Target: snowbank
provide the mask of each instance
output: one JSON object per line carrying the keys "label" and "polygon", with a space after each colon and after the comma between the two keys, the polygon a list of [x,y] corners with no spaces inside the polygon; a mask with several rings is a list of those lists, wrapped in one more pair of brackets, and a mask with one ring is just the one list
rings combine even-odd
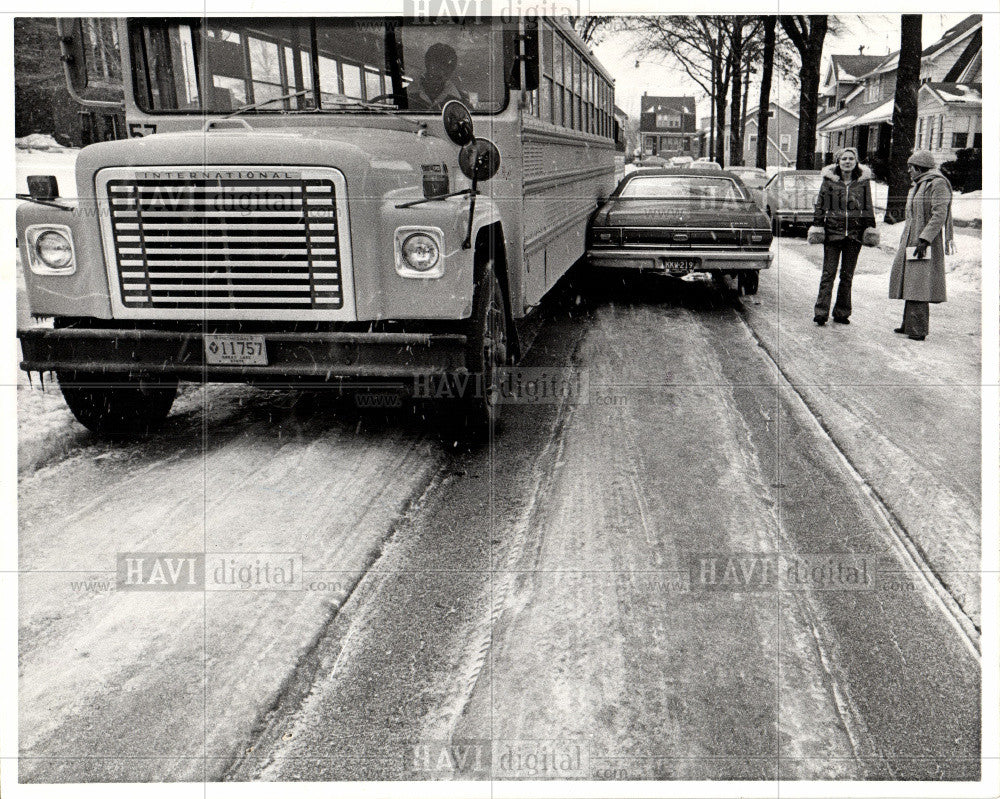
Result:
{"label": "snowbank", "polygon": [[70,149],[58,143],[51,135],[38,133],[14,139],[16,150],[30,151],[34,150],[55,151],[62,151]]}
{"label": "snowbank", "polygon": [[978,222],[981,227],[982,213],[982,190],[962,194],[954,193],[952,201],[952,213],[955,223],[973,223]]}
{"label": "snowbank", "polygon": [[[964,288],[979,290],[981,284],[982,264],[982,240],[979,234],[965,232],[960,228],[955,230],[955,239],[956,253],[945,256],[945,266],[949,285],[956,280]],[[879,224],[877,228],[880,236],[880,245],[876,248],[863,248],[857,271],[879,274],[889,271],[902,235],[905,223],[901,222],[893,225]]]}

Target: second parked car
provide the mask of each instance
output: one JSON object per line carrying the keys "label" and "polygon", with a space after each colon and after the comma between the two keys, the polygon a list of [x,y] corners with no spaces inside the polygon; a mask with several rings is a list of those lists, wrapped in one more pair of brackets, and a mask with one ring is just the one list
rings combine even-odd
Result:
{"label": "second parked car", "polygon": [[771,221],[771,226],[775,235],[779,235],[784,228],[794,228],[804,231],[812,224],[815,203],[822,183],[822,174],[817,170],[791,170],[780,172],[772,177],[763,188],[763,207]]}

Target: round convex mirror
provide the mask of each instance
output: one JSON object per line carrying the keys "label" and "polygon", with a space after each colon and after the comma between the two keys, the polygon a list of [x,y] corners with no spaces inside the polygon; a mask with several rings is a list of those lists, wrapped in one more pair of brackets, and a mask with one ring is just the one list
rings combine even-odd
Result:
{"label": "round convex mirror", "polygon": [[449,100],[442,109],[442,118],[445,130],[450,139],[457,145],[463,147],[473,141],[474,137],[472,116],[469,110],[460,100]]}
{"label": "round convex mirror", "polygon": [[459,154],[459,166],[463,174],[471,180],[487,181],[495,175],[500,165],[500,153],[496,146],[488,139],[478,138],[463,147]]}

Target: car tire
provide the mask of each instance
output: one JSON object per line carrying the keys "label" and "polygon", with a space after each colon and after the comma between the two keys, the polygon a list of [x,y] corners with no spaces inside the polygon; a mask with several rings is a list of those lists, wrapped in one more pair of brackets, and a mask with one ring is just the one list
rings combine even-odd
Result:
{"label": "car tire", "polygon": [[756,270],[741,270],[737,279],[740,293],[747,296],[755,295],[757,293],[759,284],[759,272]]}
{"label": "car tire", "polygon": [[126,374],[112,374],[70,371],[58,371],[57,376],[61,391],[69,408],[77,420],[92,432],[108,437],[119,437],[144,435],[159,427],[168,415],[177,393],[178,382],[175,377]]}
{"label": "car tire", "polygon": [[769,217],[771,222],[771,226],[772,234],[774,238],[779,238],[781,230],[780,228],[780,224],[776,217],[772,214],[769,207],[766,212]]}

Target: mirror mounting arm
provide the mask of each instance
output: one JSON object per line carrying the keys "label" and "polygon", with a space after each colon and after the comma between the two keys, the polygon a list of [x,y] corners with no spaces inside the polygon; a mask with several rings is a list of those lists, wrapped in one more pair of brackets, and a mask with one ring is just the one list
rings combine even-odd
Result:
{"label": "mirror mounting arm", "polygon": [[470,203],[468,224],[466,237],[461,248],[466,250],[471,248],[471,236],[473,225],[477,192],[477,177],[473,175],[471,189],[469,190],[470,198]]}

